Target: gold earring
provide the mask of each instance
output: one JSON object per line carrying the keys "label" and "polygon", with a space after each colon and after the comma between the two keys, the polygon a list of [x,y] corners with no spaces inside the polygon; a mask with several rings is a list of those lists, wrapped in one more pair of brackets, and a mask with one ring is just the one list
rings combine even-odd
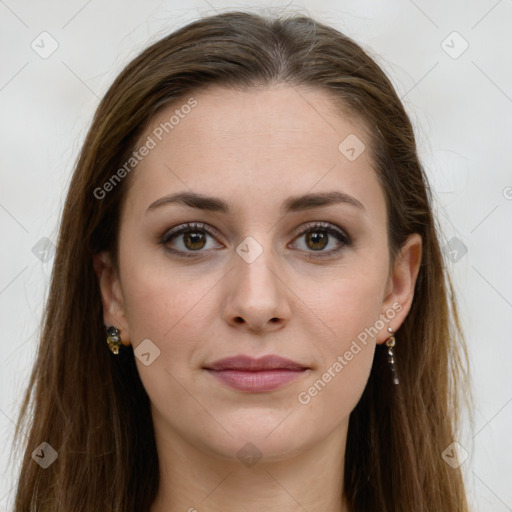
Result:
{"label": "gold earring", "polygon": [[397,376],[394,357],[393,348],[396,342],[395,338],[393,334],[393,330],[388,326],[388,331],[391,335],[385,342],[388,348],[388,362],[390,365],[394,384],[398,385],[399,381]]}
{"label": "gold earring", "polygon": [[109,326],[107,329],[107,342],[112,353],[117,355],[119,352],[119,348],[121,344],[121,339],[119,330],[113,326]]}

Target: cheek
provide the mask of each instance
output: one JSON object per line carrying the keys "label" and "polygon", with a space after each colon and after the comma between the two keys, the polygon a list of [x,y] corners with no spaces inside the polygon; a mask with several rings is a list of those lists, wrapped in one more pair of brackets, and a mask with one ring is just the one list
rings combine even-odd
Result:
{"label": "cheek", "polygon": [[208,329],[212,311],[218,311],[215,302],[215,295],[212,291],[219,277],[198,274],[181,269],[177,270],[149,264],[142,265],[126,265],[123,290],[125,298],[125,311],[131,340],[134,350],[144,339],[150,339],[160,350],[159,363],[173,372],[180,374],[189,366],[199,362],[193,360],[198,342]]}
{"label": "cheek", "polygon": [[299,287],[297,294],[307,299],[307,305],[319,320],[318,325],[329,341],[325,345],[330,352],[341,350],[367,328],[373,326],[378,319],[380,314],[384,295],[386,277],[386,269],[384,264],[377,262],[367,262],[365,268],[357,269],[352,266],[340,272],[335,279],[331,277],[322,281],[321,286],[314,287],[311,282],[304,283],[304,287]]}
{"label": "cheek", "polygon": [[323,287],[323,292],[316,294],[313,298],[309,292],[311,309],[321,321],[317,323],[322,334],[317,338],[317,347],[320,353],[319,367],[310,387],[302,390],[303,394],[297,398],[300,403],[312,409],[312,417],[319,415],[336,420],[340,416],[348,415],[357,403],[366,385],[371,369],[375,352],[374,329],[380,314],[384,289],[385,266],[377,264],[363,272],[340,278],[330,285]]}
{"label": "cheek", "polygon": [[187,417],[198,412],[195,403],[185,390],[193,388],[191,367],[198,366],[197,355],[202,333],[207,329],[208,311],[213,307],[212,300],[208,292],[212,287],[202,281],[176,275],[168,270],[165,275],[156,268],[149,265],[136,268],[126,268],[126,284],[124,288],[127,323],[129,327],[131,342],[136,355],[139,344],[148,338],[156,346],[158,355],[151,364],[146,366],[141,358],[135,357],[138,372],[144,387],[157,411],[170,411],[169,406],[172,402],[172,410],[179,410]]}

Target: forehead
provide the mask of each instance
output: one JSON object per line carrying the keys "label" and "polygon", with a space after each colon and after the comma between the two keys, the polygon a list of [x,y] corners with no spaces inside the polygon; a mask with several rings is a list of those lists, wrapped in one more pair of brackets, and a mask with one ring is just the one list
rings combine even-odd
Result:
{"label": "forehead", "polygon": [[193,93],[170,105],[153,118],[139,141],[138,147],[149,142],[150,149],[137,165],[130,178],[132,182],[128,193],[131,205],[143,207],[166,193],[188,190],[207,195],[223,196],[226,200],[247,202],[256,197],[279,201],[284,197],[338,188],[378,207],[385,203],[370,158],[368,134],[363,123],[353,118],[342,115],[331,94],[323,90],[284,85],[262,88],[255,88],[242,91],[218,87],[213,87]]}

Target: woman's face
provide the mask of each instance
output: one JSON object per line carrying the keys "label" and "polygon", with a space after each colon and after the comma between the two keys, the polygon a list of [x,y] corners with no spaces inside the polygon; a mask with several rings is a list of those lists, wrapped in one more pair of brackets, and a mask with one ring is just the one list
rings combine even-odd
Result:
{"label": "woman's face", "polygon": [[[387,326],[397,330],[409,310],[417,270],[420,242],[414,236],[396,266],[389,265],[385,199],[370,160],[369,141],[361,126],[336,114],[329,96],[321,90],[276,86],[239,92],[216,87],[191,95],[158,114],[139,142],[149,148],[129,176],[130,184],[123,205],[119,237],[119,268],[110,273],[107,255],[102,255],[104,271],[101,283],[106,322],[120,328],[123,339],[132,343],[140,376],[151,401],[156,436],[171,443],[178,439],[209,455],[233,459],[249,441],[270,461],[288,457],[330,438],[343,439],[349,418],[367,383],[376,345],[388,339]],[[265,371],[246,362],[214,366],[221,359],[241,356],[256,359],[273,354],[297,363],[290,368],[275,359]]]}

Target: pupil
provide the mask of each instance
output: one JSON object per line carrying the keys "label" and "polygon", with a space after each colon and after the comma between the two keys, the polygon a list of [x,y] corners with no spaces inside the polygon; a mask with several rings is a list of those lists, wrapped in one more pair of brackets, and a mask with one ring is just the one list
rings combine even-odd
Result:
{"label": "pupil", "polygon": [[321,249],[322,249],[326,246],[328,237],[325,233],[317,232],[311,232],[307,234],[307,241],[309,242],[311,241],[314,245],[319,244],[319,246],[313,247],[309,247],[316,250]]}
{"label": "pupil", "polygon": [[[205,246],[204,245],[204,233],[193,232],[191,233],[186,233],[185,236],[185,244],[189,250],[190,249],[195,250],[200,249]],[[196,245],[199,244],[199,246]]]}

